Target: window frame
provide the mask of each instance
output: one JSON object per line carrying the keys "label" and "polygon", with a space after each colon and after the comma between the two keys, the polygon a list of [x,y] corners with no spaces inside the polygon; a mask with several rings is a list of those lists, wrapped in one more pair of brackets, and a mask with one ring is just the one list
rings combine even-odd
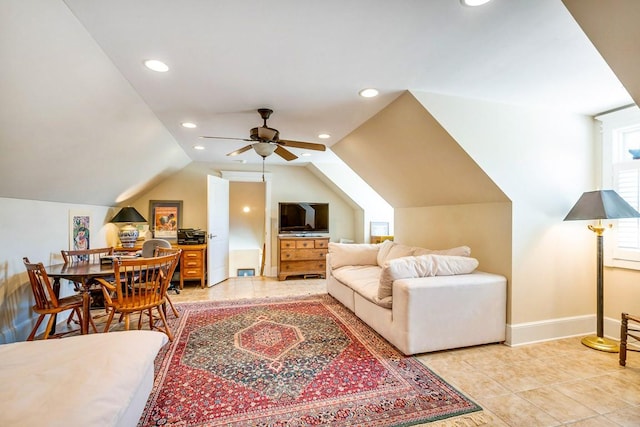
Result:
{"label": "window frame", "polygon": [[[640,130],[640,109],[634,105],[622,109],[596,116],[595,119],[601,122],[601,136],[602,140],[601,151],[601,174],[602,188],[611,188],[617,191],[616,169],[637,169],[640,176],[640,159],[635,168],[630,161],[622,161],[621,146],[620,139],[623,133],[632,130]],[[604,238],[604,261],[606,266],[630,269],[640,270],[640,249],[626,249],[617,247],[619,221],[611,220],[613,227],[609,232],[609,238]],[[640,221],[638,227],[640,228]]]}

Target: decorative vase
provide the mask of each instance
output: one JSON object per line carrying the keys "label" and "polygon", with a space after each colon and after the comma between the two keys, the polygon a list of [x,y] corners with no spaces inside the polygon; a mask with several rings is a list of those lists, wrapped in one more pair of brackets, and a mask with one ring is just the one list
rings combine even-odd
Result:
{"label": "decorative vase", "polygon": [[121,243],[122,247],[127,248],[131,248],[135,247],[135,244],[139,235],[138,229],[130,223],[122,227],[119,232],[119,236]]}

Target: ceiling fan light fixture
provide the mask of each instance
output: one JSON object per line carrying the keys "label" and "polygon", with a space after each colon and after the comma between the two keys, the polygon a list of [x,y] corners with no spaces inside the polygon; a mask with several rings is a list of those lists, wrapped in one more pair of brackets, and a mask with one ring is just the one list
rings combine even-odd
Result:
{"label": "ceiling fan light fixture", "polygon": [[376,97],[379,93],[379,91],[377,89],[373,88],[366,88],[359,91],[359,94],[361,97],[368,98]]}
{"label": "ceiling fan light fixture", "polygon": [[164,62],[158,60],[152,59],[148,59],[143,62],[146,67],[151,70],[158,72],[166,72],[170,69],[169,68]]}
{"label": "ceiling fan light fixture", "polygon": [[250,136],[252,140],[262,141],[266,142],[277,141],[279,137],[279,132],[275,129],[267,127],[258,127],[252,129]]}
{"label": "ceiling fan light fixture", "polygon": [[256,143],[252,144],[252,148],[254,149],[257,154],[264,158],[270,156],[276,150],[278,146],[275,144],[261,142],[263,143]]}

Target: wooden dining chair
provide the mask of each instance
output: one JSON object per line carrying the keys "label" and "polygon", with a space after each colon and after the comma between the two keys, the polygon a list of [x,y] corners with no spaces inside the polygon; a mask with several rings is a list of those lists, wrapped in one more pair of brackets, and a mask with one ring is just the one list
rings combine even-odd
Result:
{"label": "wooden dining chair", "polygon": [[[112,256],[114,252],[114,247],[106,247],[101,248],[78,250],[60,250],[65,264],[86,263],[100,263],[103,256]],[[92,301],[98,301],[97,308],[103,304],[99,304],[102,299],[102,293],[101,286],[97,285],[92,287],[91,292]],[[73,281],[76,292],[81,292],[82,284]],[[74,313],[67,319],[67,324],[74,320]]]}
{"label": "wooden dining chair", "polygon": [[[112,283],[100,278],[96,279],[102,286],[105,302],[110,311],[106,322],[104,332],[108,332],[116,312],[122,314],[125,324],[125,331],[130,329],[130,314],[135,313],[141,313],[138,322],[138,329],[142,328],[143,312],[149,315],[149,329],[157,329],[167,334],[169,340],[173,340],[173,335],[167,322],[164,307],[166,303],[166,291],[171,277],[170,273],[174,271],[179,258],[180,252],[168,255],[149,258],[113,260],[114,272],[114,282]],[[153,312],[155,308],[164,328],[156,327]]]}
{"label": "wooden dining chair", "polygon": [[640,340],[640,316],[636,315],[631,315],[627,313],[622,313],[621,318],[621,328],[620,341],[619,362],[620,366],[626,366],[626,361],[627,351],[633,351],[640,352],[640,349],[636,348],[629,348],[629,337],[635,340],[636,345]]}
{"label": "wooden dining chair", "polygon": [[[164,256],[174,254],[178,254],[178,260],[180,259],[180,255],[182,250],[178,248],[168,247],[163,247],[157,246],[154,252],[154,256]],[[177,262],[172,271],[169,272],[169,284],[165,292],[166,293],[165,297],[175,317],[179,317],[179,313],[174,306],[169,296],[168,290],[172,286],[171,283],[178,263]]]}
{"label": "wooden dining chair", "polygon": [[[42,263],[31,263],[27,257],[23,257],[23,261],[28,274],[35,301],[32,310],[40,315],[27,340],[30,341],[34,340],[37,331],[46,316],[50,316],[45,330],[43,335],[43,339],[48,339],[54,323],[57,314],[71,309],[78,317],[81,322],[82,318],[81,309],[83,305],[83,300],[81,295],[74,295],[62,298],[57,298],[50,280]],[[95,324],[92,324],[95,332]],[[61,333],[56,336],[61,336]]]}

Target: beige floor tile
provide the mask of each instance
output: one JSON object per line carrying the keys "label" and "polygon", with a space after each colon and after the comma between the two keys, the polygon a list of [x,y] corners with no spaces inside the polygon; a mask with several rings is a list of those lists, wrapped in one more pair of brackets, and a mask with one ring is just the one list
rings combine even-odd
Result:
{"label": "beige floor tile", "polygon": [[567,426],[576,427],[620,427],[620,425],[608,419],[604,416],[598,416],[566,424]]}
{"label": "beige floor tile", "polygon": [[629,407],[606,415],[606,418],[616,423],[621,426],[626,427],[636,427],[640,426],[640,407],[636,406],[637,407]]}
{"label": "beige floor tile", "polygon": [[545,387],[517,393],[517,395],[525,399],[540,408],[544,408],[544,411],[556,419],[564,423],[576,421],[598,415],[595,411],[589,408],[575,400],[550,387]]}
{"label": "beige floor tile", "polygon": [[553,388],[588,407],[600,414],[605,414],[628,407],[629,403],[619,399],[614,395],[604,391],[597,386],[597,381],[589,379],[583,379],[554,385]]}
{"label": "beige floor tile", "polygon": [[560,422],[536,406],[524,399],[514,394],[507,394],[509,395],[498,396],[486,399],[483,399],[478,402],[481,406],[486,408],[498,417],[509,426],[544,427],[560,425]]}

